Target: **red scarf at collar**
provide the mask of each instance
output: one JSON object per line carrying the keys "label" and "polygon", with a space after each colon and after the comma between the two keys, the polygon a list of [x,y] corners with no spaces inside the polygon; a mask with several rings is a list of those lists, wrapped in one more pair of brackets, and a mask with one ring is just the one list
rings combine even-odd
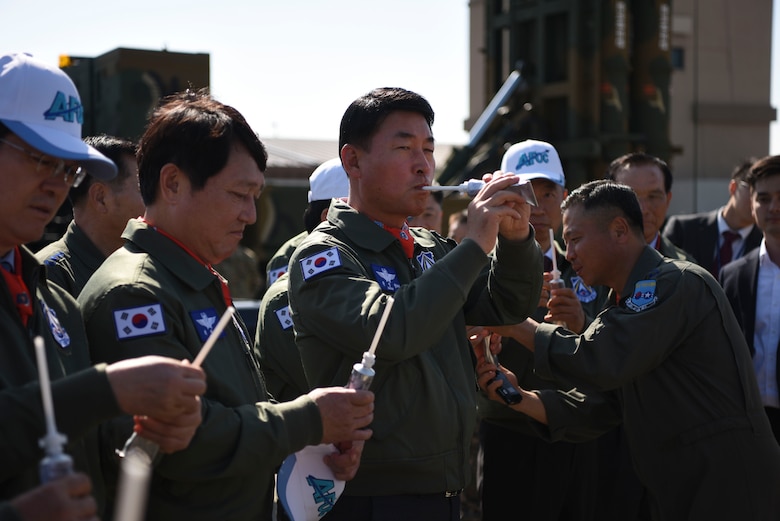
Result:
{"label": "red scarf at collar", "polygon": [[152,225],[145,220],[142,219],[148,226],[172,241],[181,248],[194,259],[208,269],[213,274],[216,276],[220,283],[223,297],[225,304],[228,307],[232,305],[232,298],[229,289],[227,280],[219,273],[214,268],[211,264],[205,262],[180,241],[157,226]]}
{"label": "red scarf at collar", "polygon": [[13,299],[23,324],[27,326],[28,321],[33,313],[32,303],[29,291],[22,277],[22,264],[20,252],[18,246],[14,250],[14,271],[9,271],[3,262],[3,267],[0,269]]}
{"label": "red scarf at collar", "polygon": [[379,225],[393,235],[400,243],[408,259],[413,258],[414,248],[414,240],[409,231],[408,225],[404,223],[402,228],[390,227],[378,221],[375,222]]}

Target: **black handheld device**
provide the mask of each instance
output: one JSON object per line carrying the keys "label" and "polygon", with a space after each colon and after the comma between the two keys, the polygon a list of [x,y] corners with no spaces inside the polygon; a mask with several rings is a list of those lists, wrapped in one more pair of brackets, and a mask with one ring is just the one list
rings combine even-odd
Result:
{"label": "black handheld device", "polygon": [[[491,383],[497,379],[501,382],[501,387],[498,388],[496,392],[507,404],[511,405],[519,403],[522,399],[522,394],[513,386],[504,373],[497,369],[495,377],[487,383]],[[495,365],[498,369],[499,364],[497,356],[492,353],[490,349],[490,336],[485,339],[485,357],[488,362]]]}

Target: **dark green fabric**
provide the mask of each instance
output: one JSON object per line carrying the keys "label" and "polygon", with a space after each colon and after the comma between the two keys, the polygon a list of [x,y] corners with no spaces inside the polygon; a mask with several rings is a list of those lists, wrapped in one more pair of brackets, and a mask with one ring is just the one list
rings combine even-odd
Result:
{"label": "dark green fabric", "polygon": [[[270,403],[253,350],[252,341],[237,314],[236,321],[227,327],[203,365],[207,378],[208,389],[203,399],[203,421],[187,450],[164,456],[155,469],[151,484],[147,519],[232,520],[270,519],[274,470],[288,454],[322,440],[320,412],[308,396],[286,404]],[[130,220],[124,234],[127,244],[108,258],[89,281],[80,296],[89,337],[93,339],[92,354],[95,360],[111,361],[151,354],[194,360],[203,343],[194,322],[203,310],[213,310],[219,318],[226,309],[218,280],[212,273],[172,241],[139,220]],[[156,335],[119,340],[113,311],[155,304],[161,305],[164,325]],[[106,448],[104,455],[108,473],[116,474],[117,468],[110,452],[122,444],[129,434],[130,421],[112,423],[101,432]]]}
{"label": "dark green fabric", "polygon": [[[567,380],[614,394],[620,399],[622,418],[638,477],[647,488],[662,519],[780,519],[780,452],[761,405],[749,351],[724,293],[712,276],[697,264],[665,258],[649,246],[645,248],[621,292],[621,302],[601,313],[581,336],[570,336],[551,325],[541,324],[536,333],[536,369],[541,377]],[[643,302],[641,292],[654,294],[657,301],[641,310],[632,309]],[[656,281],[654,290],[637,288],[638,281]]]}
{"label": "dark green fabric", "polygon": [[[542,256],[532,234],[525,242],[500,240],[490,270],[483,270],[490,260],[477,243],[467,239],[456,247],[454,242],[420,228],[411,228],[416,244],[413,259],[407,260],[399,242],[389,233],[339,200],[331,203],[327,222],[320,224],[296,250],[290,263],[290,295],[296,338],[309,386],[345,385],[352,367],[369,347],[390,293],[396,300],[376,352],[376,376],[371,388],[376,393],[374,435],[366,444],[357,477],[346,484],[346,495],[426,494],[461,489],[469,482],[468,451],[475,422],[476,392],[472,352],[465,333],[466,324],[506,324],[520,322],[535,310],[541,288]],[[341,266],[305,279],[300,262],[332,248],[337,248]],[[378,282],[375,271],[388,275],[393,270],[400,285],[397,290],[384,291]],[[424,257],[429,255],[436,262],[429,266]]]}
{"label": "dark green fabric", "polygon": [[[82,318],[75,301],[61,288],[45,280],[43,269],[28,250],[22,247],[22,271],[25,282],[34,299],[33,306],[34,314],[26,327],[22,324],[4,281],[0,278],[0,328],[3,333],[0,339],[0,436],[2,451],[0,470],[0,499],[8,499],[39,484],[37,464],[44,455],[37,442],[46,431],[42,406],[33,338],[39,334],[44,339],[58,430],[68,436],[69,441],[64,450],[74,458],[75,469],[90,473],[95,483],[95,496],[100,501],[102,496],[93,427],[100,421],[117,413],[119,409],[102,368],[91,368]],[[64,346],[57,342],[53,330],[57,333]],[[49,312],[44,313],[44,303]]]}
{"label": "dark green fabric", "polygon": [[288,275],[284,274],[270,286],[263,297],[259,310],[256,337],[256,349],[269,392],[273,397],[282,402],[294,399],[310,390],[303,369],[295,341],[291,318],[288,307]]}
{"label": "dark green fabric", "polygon": [[72,221],[69,225],[63,237],[39,250],[36,254],[36,258],[46,266],[46,275],[48,279],[65,289],[71,295],[76,298],[90,277],[105,260],[105,256],[77,225]]}

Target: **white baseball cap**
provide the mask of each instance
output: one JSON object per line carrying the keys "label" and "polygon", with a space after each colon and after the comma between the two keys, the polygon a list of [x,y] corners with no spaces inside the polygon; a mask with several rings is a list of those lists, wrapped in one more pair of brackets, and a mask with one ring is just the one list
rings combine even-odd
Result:
{"label": "white baseball cap", "polygon": [[117,175],[117,167],[113,162],[95,149],[82,141],[83,107],[77,90],[72,80],[60,69],[46,64],[25,53],[0,55],[0,121],[15,134],[31,146],[52,157],[78,161],[90,175],[102,180],[110,180]]}
{"label": "white baseball cap", "polygon": [[543,178],[547,179],[565,188],[565,178],[559,156],[554,147],[550,143],[534,140],[527,140],[512,145],[505,153],[501,162],[501,171],[509,173],[513,173],[519,176],[521,181]]}
{"label": "white baseball cap", "polygon": [[332,471],[323,460],[324,456],[337,452],[336,447],[332,444],[322,444],[314,446],[309,446],[287,457],[282,464],[277,474],[277,494],[282,505],[292,521],[317,521],[331,510],[342,493],[345,487],[345,481],[336,479]]}
{"label": "white baseball cap", "polygon": [[349,182],[347,174],[342,165],[340,158],[334,158],[323,163],[315,169],[309,178],[310,190],[308,193],[308,202],[346,197],[349,195]]}

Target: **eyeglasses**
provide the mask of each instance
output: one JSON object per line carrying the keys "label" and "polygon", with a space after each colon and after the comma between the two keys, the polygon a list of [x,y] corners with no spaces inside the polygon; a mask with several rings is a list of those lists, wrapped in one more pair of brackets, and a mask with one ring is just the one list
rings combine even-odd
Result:
{"label": "eyeglasses", "polygon": [[67,186],[76,187],[85,179],[87,171],[78,165],[66,166],[65,160],[52,158],[32,152],[23,147],[4,139],[0,138],[1,142],[25,154],[31,158],[37,161],[36,172],[40,172],[42,167],[51,168],[51,177],[55,177],[62,175]]}

